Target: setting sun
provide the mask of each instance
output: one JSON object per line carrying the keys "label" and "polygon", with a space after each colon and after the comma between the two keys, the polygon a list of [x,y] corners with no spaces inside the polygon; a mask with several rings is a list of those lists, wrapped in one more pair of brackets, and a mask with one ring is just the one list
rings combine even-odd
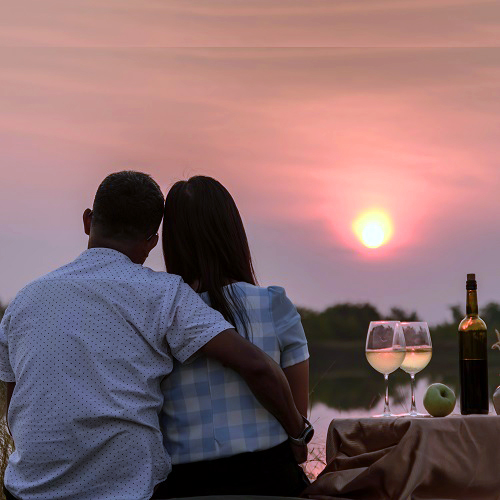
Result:
{"label": "setting sun", "polygon": [[354,232],[364,246],[371,248],[377,248],[389,241],[392,235],[393,230],[392,221],[386,213],[374,210],[362,213],[354,222],[353,227]]}

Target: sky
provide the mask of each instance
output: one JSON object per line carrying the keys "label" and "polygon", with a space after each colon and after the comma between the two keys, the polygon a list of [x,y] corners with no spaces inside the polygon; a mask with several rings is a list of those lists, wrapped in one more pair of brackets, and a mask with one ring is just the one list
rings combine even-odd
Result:
{"label": "sky", "polygon": [[[260,284],[283,286],[295,304],[318,310],[339,302],[373,303],[387,316],[392,305],[415,311],[432,324],[450,318],[449,305],[464,303],[466,273],[477,273],[480,304],[500,300],[500,144],[500,4],[496,1],[460,0],[299,0],[207,1],[84,0],[19,0],[4,7],[0,23],[0,301],[7,304],[26,283],[76,257],[87,246],[80,215],[91,204],[97,187],[106,174],[127,168],[149,172],[166,192],[176,180],[199,174],[214,176],[228,188],[238,205],[245,224]],[[392,240],[378,249],[365,249],[353,232],[352,223],[361,214],[371,209],[383,210],[393,222]],[[154,249],[146,265],[163,271],[161,248]]]}

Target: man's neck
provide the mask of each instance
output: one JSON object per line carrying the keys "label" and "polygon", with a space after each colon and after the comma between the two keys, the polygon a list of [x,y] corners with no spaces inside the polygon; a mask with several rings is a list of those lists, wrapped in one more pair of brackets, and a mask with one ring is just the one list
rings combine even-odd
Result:
{"label": "man's neck", "polygon": [[134,263],[143,265],[144,261],[142,256],[133,245],[127,242],[122,242],[114,240],[103,238],[90,237],[88,244],[88,249],[93,248],[107,248],[115,250],[125,255]]}

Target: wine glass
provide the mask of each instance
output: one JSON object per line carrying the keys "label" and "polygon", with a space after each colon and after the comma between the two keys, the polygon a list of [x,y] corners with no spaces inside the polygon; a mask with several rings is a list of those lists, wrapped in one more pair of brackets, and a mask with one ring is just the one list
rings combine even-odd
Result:
{"label": "wine glass", "polygon": [[365,349],[367,360],[374,369],[384,375],[385,383],[385,401],[383,414],[374,417],[388,417],[393,416],[389,408],[388,375],[399,368],[405,357],[405,341],[399,321],[372,321],[369,326]]}
{"label": "wine glass", "polygon": [[428,326],[426,322],[401,322],[401,327],[405,338],[406,350],[405,356],[400,368],[411,376],[411,407],[410,412],[403,415],[408,416],[422,416],[425,415],[417,412],[415,402],[415,375],[426,367],[430,361],[432,356],[432,346],[430,334]]}

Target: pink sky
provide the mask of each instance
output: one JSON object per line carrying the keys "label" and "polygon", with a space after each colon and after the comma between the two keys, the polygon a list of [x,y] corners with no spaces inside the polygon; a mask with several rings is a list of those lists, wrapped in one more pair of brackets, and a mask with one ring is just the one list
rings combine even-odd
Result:
{"label": "pink sky", "polygon": [[[340,301],[371,301],[385,313],[392,304],[415,310],[431,322],[447,318],[447,305],[463,302],[465,273],[478,273],[480,301],[500,300],[498,249],[500,241],[499,215],[500,49],[485,47],[499,43],[500,7],[498,2],[401,0],[252,2],[226,1],[205,2],[115,1],[44,1],[11,4],[0,20],[0,137],[2,176],[0,187],[0,300],[7,303],[25,283],[76,257],[85,247],[80,213],[91,204],[96,187],[106,174],[128,167],[151,173],[166,190],[175,180],[197,174],[213,175],[230,189],[243,214],[261,284],[283,284],[295,303],[319,309]],[[385,209],[395,221],[394,239],[379,251],[364,252],[350,230],[353,219],[363,210],[375,207]],[[161,253],[157,248],[147,264],[162,270]]]}

